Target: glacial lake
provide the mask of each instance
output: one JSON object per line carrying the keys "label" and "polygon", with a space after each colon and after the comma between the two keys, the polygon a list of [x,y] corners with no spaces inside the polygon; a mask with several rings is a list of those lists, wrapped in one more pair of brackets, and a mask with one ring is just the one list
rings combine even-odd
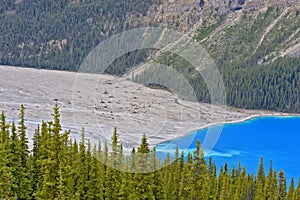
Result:
{"label": "glacial lake", "polygon": [[[205,146],[203,146],[206,159],[207,158],[212,157],[217,165],[218,169],[227,162],[230,169],[234,165],[236,168],[239,161],[242,166],[246,166],[247,172],[250,173],[256,173],[261,156],[264,158],[264,165],[266,173],[268,172],[270,162],[272,159],[273,167],[277,172],[281,169],[285,172],[288,182],[293,176],[297,181],[300,176],[300,116],[267,116],[265,117],[258,117],[242,122],[224,124],[221,134],[214,147],[209,151],[205,150]],[[169,152],[171,157],[173,156],[176,146],[178,146],[180,151],[185,150],[186,156],[188,151],[194,151],[197,140],[203,141],[208,131],[208,127],[188,134],[182,137],[162,143],[157,146],[157,155],[163,159]]]}

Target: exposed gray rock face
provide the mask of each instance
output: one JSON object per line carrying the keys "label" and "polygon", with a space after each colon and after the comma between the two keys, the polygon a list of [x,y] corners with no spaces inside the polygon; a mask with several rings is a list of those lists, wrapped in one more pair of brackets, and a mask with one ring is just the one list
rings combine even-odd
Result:
{"label": "exposed gray rock face", "polygon": [[199,5],[202,4],[207,4],[207,6],[217,11],[218,14],[221,15],[225,14],[232,10],[238,10],[242,9],[244,5],[246,0],[215,0],[209,1],[202,3],[203,1],[201,0],[200,1]]}
{"label": "exposed gray rock face", "polygon": [[261,8],[267,7],[271,5],[276,5],[279,7],[284,7],[296,4],[300,1],[296,0],[263,0],[265,1],[259,0],[205,0],[200,0],[198,5],[202,8],[206,9],[208,8],[212,9],[216,11],[218,15],[223,15],[231,11],[244,9],[245,11],[258,10],[263,9]]}

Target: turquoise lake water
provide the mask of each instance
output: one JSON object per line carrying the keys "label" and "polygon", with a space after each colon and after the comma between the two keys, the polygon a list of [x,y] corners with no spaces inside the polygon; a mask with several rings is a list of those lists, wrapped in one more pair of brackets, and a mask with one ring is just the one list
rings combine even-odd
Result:
{"label": "turquoise lake water", "polygon": [[[226,161],[229,165],[229,167],[236,166],[240,160],[241,165],[246,167],[248,173],[253,173],[257,171],[260,157],[264,157],[265,172],[268,172],[270,160],[272,160],[274,168],[278,171],[281,169],[285,172],[288,180],[292,177],[296,177],[296,181],[300,175],[300,117],[266,117],[260,117],[251,119],[244,122],[224,124],[221,134],[216,144],[209,153],[203,145],[206,158],[212,157],[219,168],[222,164],[223,166]],[[156,147],[158,156],[163,158],[168,152],[172,155],[177,145],[180,150],[185,150],[186,153],[195,149],[196,142],[197,140],[204,141],[208,130],[207,128],[186,135],[167,142],[162,143]]]}

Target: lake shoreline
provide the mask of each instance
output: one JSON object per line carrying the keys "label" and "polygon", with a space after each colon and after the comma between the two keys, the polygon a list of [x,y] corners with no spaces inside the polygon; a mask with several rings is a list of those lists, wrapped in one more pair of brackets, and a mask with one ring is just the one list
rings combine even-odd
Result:
{"label": "lake shoreline", "polygon": [[[120,138],[123,143],[124,153],[130,153],[133,147],[137,148],[144,133],[148,137],[148,141],[151,147],[170,140],[187,135],[189,133],[215,125],[220,124],[241,122],[255,117],[273,115],[280,116],[297,115],[293,113],[281,113],[272,111],[260,110],[247,110],[229,106],[215,105],[204,103],[183,101],[178,99],[176,95],[164,90],[152,89],[123,78],[100,74],[91,74],[51,70],[36,69],[11,66],[0,66],[0,90],[2,94],[0,102],[0,106],[8,118],[15,119],[19,116],[18,108],[22,103],[26,108],[26,120],[39,123],[41,119],[51,120],[52,109],[56,98],[60,107],[62,126],[71,129],[72,139],[80,140],[81,131],[83,126],[85,128],[86,136],[91,142],[98,143],[98,141],[104,142],[104,138],[109,144],[114,127],[117,127]],[[37,127],[34,124],[30,124],[27,129],[32,134]]]}
{"label": "lake shoreline", "polygon": [[[239,163],[243,166],[247,166],[247,172],[254,173],[256,172],[261,158],[265,159],[263,160],[266,174],[270,165],[270,161],[272,161],[273,170],[275,169],[284,171],[288,181],[293,177],[300,177],[300,173],[298,167],[300,162],[299,157],[300,153],[299,144],[299,137],[300,114],[278,113],[268,114],[253,115],[243,119],[235,121],[238,125],[228,125],[233,123],[227,122],[224,127],[222,135],[216,144],[212,149],[208,149],[208,153],[205,150],[207,150],[204,145],[205,158],[212,157],[217,166],[222,166],[226,163],[231,167]],[[187,152],[193,153],[196,147],[196,141],[198,140],[202,141],[206,138],[208,133],[204,128],[189,137],[172,141],[168,147],[168,142],[162,144],[157,149],[159,156],[163,158],[167,153],[174,154],[176,145],[180,150],[185,152],[185,157]],[[179,146],[190,140],[191,142],[186,149],[185,146]],[[246,121],[255,119],[249,123]]]}
{"label": "lake shoreline", "polygon": [[239,119],[231,121],[227,121],[219,123],[217,122],[208,124],[196,129],[189,131],[189,132],[175,138],[166,140],[156,145],[156,146],[166,142],[178,139],[189,135],[197,132],[208,128],[214,126],[222,125],[223,126],[227,124],[233,124],[245,122],[253,119],[265,117],[300,117],[300,114],[298,113],[290,113],[278,112],[268,113],[273,111],[257,110],[263,112],[268,112],[266,113],[258,114],[254,114],[241,119]]}

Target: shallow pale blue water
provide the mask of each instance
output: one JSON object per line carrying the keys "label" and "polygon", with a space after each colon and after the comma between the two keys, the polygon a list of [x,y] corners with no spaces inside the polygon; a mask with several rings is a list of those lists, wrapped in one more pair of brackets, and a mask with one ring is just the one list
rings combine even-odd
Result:
{"label": "shallow pale blue water", "polygon": [[[286,173],[288,181],[292,177],[300,178],[300,117],[296,117],[259,117],[243,122],[227,124],[224,125],[222,132],[214,148],[209,152],[205,151],[205,155],[208,159],[211,155],[219,168],[222,165],[226,162],[231,166],[236,165],[240,161],[242,165],[246,167],[248,173],[256,173],[260,159],[260,157],[264,157],[265,171],[268,171],[270,159],[273,163],[273,166],[278,172],[280,168]],[[162,158],[168,153],[173,154],[177,145],[181,151],[182,150],[192,151],[195,149],[196,141],[199,140],[203,141],[207,133],[207,128],[186,135],[167,142],[162,143],[156,147],[157,149],[157,155]],[[186,150],[186,143],[190,144]]]}

